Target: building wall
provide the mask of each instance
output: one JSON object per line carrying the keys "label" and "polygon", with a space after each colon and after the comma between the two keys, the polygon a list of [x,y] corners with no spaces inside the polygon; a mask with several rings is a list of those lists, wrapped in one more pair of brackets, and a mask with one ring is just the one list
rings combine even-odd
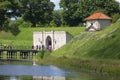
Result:
{"label": "building wall", "polygon": [[42,32],[34,32],[33,35],[33,45],[41,45],[42,43],[42,34],[41,36]]}
{"label": "building wall", "polygon": [[48,36],[52,39],[51,40],[52,46],[51,44],[52,50],[55,50],[63,46],[64,45],[72,38],[70,34],[69,34],[64,31],[49,31],[45,32],[47,31],[44,31],[40,32],[34,32],[33,35],[33,44],[34,46],[39,45],[39,46],[44,45],[46,49],[47,45],[46,47],[46,40]]}
{"label": "building wall", "polygon": [[109,26],[111,22],[110,20],[104,20],[100,19],[102,20],[99,19],[97,20],[92,20],[86,21],[86,29],[91,26],[91,23],[93,23],[93,27],[95,28],[91,28],[87,31],[95,31],[103,29]]}
{"label": "building wall", "polygon": [[66,32],[65,31],[61,31],[61,32],[56,31],[55,34],[55,38],[54,36],[55,42],[55,47],[54,48],[55,50],[66,44]]}
{"label": "building wall", "polygon": [[66,43],[71,40],[73,36],[70,35],[72,34],[66,33]]}
{"label": "building wall", "polygon": [[111,22],[111,20],[99,20],[99,22],[102,30],[103,29],[107,27],[110,26]]}

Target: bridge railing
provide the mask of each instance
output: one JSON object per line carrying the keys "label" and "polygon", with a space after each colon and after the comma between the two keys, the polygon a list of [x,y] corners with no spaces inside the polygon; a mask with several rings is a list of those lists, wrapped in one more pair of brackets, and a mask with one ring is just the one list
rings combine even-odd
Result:
{"label": "bridge railing", "polygon": [[7,59],[12,60],[27,60],[25,59],[30,60],[32,60],[34,56],[37,56],[35,55],[39,52],[36,50],[19,50],[15,49],[17,50],[13,49],[9,50],[4,49],[0,49],[0,59],[5,59],[9,60]]}

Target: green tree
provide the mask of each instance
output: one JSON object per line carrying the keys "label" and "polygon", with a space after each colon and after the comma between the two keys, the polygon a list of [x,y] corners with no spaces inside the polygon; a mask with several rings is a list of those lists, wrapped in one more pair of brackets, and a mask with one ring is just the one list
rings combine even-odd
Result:
{"label": "green tree", "polygon": [[57,27],[61,26],[62,23],[61,18],[61,10],[54,10],[53,13],[53,20]]}
{"label": "green tree", "polygon": [[36,27],[36,24],[49,24],[52,19],[52,12],[54,8],[54,6],[53,2],[50,2],[50,0],[21,0],[19,1],[23,4],[22,5],[23,19],[26,21],[28,21],[32,23],[32,27]]}
{"label": "green tree", "polygon": [[81,0],[81,2],[80,6],[81,12],[84,18],[88,16],[93,13],[97,12],[101,12],[101,11],[105,13],[110,16],[111,16],[116,13],[120,13],[120,8],[119,3],[114,0]]}
{"label": "green tree", "polygon": [[9,30],[13,35],[16,35],[20,32],[19,27],[22,23],[23,25],[23,19],[19,18],[16,20],[11,20],[9,23],[8,27],[7,27]]}
{"label": "green tree", "polygon": [[0,1],[0,30],[4,29],[3,28],[3,26],[5,22],[7,19],[7,18],[6,14],[8,5],[9,5],[11,4],[7,1]]}
{"label": "green tree", "polygon": [[9,23],[7,22],[11,19],[9,18],[16,17],[17,17],[21,15],[20,12],[20,7],[19,0],[0,0],[0,30],[6,29],[8,28],[4,28],[7,26],[5,25]]}
{"label": "green tree", "polygon": [[117,13],[120,13],[120,8],[119,3],[114,0],[61,0],[60,3],[61,8],[63,9],[62,18],[62,22],[64,25],[68,25],[72,26],[77,25],[80,23],[84,22],[84,19],[90,15],[95,12],[99,12],[101,11],[105,13],[110,16],[111,16]]}
{"label": "green tree", "polygon": [[79,8],[80,2],[79,0],[62,0],[60,1],[60,5],[63,9],[62,16],[62,23],[63,25],[67,25],[71,26],[78,25],[81,20],[79,12]]}
{"label": "green tree", "polygon": [[49,25],[51,27],[56,27],[56,25],[54,21],[55,20],[52,20]]}

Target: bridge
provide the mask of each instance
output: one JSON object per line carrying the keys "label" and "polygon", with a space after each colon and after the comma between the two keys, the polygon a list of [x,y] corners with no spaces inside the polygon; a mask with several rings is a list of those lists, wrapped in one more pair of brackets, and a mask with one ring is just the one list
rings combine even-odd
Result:
{"label": "bridge", "polygon": [[32,61],[34,56],[37,56],[35,55],[39,52],[36,50],[17,50],[13,49],[9,50],[5,49],[0,49],[0,60],[23,60]]}

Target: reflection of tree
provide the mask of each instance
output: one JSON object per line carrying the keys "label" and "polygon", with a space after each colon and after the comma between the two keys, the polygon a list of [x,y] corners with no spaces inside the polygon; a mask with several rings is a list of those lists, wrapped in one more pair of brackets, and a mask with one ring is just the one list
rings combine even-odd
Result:
{"label": "reflection of tree", "polygon": [[32,77],[33,76],[20,76],[18,80],[33,80]]}
{"label": "reflection of tree", "polygon": [[8,80],[9,77],[7,76],[0,76],[0,80]]}

